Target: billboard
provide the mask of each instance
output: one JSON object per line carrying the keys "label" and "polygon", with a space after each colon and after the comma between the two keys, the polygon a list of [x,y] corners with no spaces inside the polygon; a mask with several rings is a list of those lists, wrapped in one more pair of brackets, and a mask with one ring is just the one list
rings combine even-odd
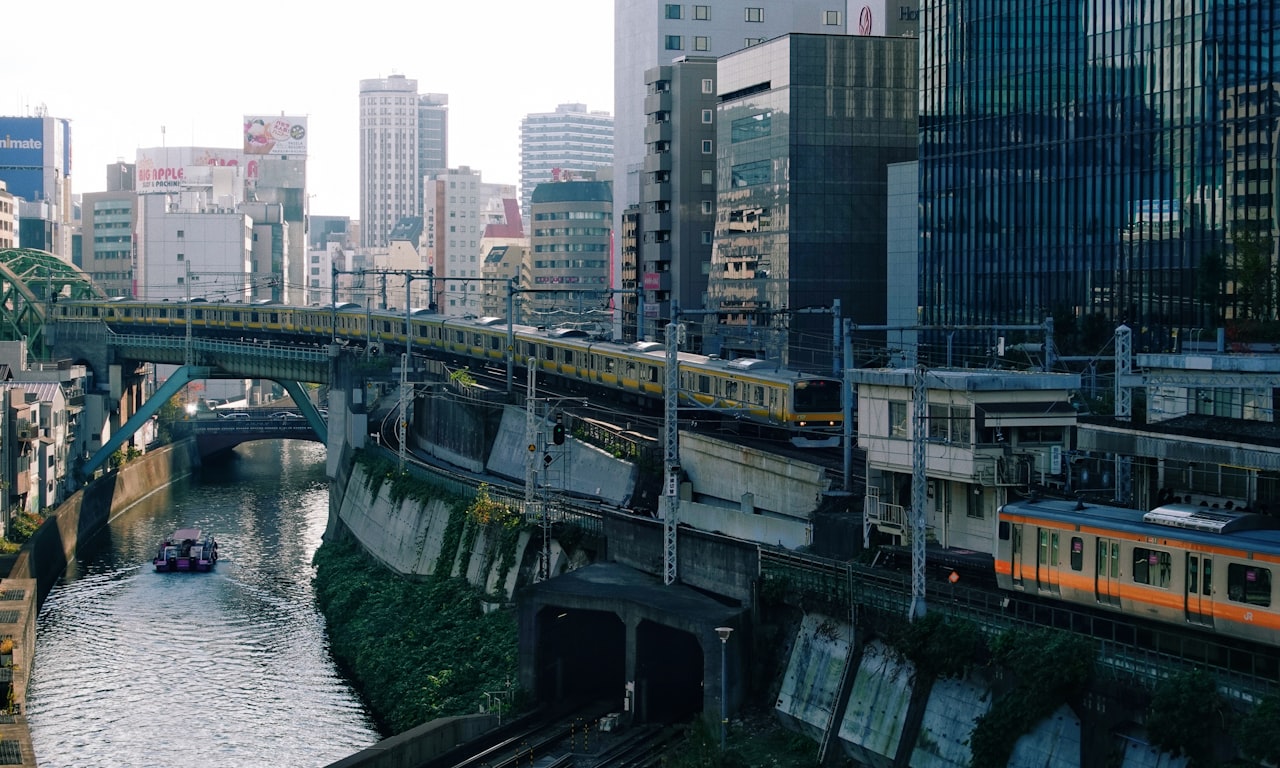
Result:
{"label": "billboard", "polygon": [[46,192],[44,180],[45,152],[44,119],[36,117],[0,117],[0,170],[0,177],[5,180],[10,193],[29,201],[46,200]]}
{"label": "billboard", "polygon": [[243,121],[244,135],[243,152],[248,155],[281,155],[306,156],[307,130],[306,117],[292,117],[246,116]]}
{"label": "billboard", "polygon": [[247,157],[237,149],[190,147],[163,147],[136,150],[136,190],[140,195],[178,191],[188,185],[187,168],[195,166],[243,166],[245,181],[250,184],[257,183],[259,159]]}

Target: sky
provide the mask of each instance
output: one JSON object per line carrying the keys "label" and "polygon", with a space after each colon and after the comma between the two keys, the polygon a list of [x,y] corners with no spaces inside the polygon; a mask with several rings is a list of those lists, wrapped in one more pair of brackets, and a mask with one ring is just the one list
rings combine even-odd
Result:
{"label": "sky", "polygon": [[418,91],[449,95],[449,164],[479,170],[485,182],[519,184],[519,122],[528,113],[552,112],[561,103],[583,103],[591,110],[613,111],[613,3],[609,0],[490,0],[486,2],[361,0],[356,2],[216,4],[126,0],[116,3],[71,0],[61,3],[18,2],[4,7],[4,62],[0,69],[0,116],[27,116],[43,107],[49,116],[71,120],[73,192],[104,191],[107,165],[122,159],[133,163],[137,148],[168,146],[240,147],[245,115],[307,117],[308,183],[312,214],[359,217],[358,81],[400,74],[418,81]]}

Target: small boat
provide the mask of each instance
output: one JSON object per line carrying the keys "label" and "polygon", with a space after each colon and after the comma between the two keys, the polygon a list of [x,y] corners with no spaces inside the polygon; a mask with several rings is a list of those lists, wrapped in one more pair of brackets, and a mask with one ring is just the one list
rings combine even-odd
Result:
{"label": "small boat", "polygon": [[177,530],[163,540],[153,561],[156,571],[209,571],[217,561],[217,543],[212,534],[206,534],[197,528],[185,528]]}

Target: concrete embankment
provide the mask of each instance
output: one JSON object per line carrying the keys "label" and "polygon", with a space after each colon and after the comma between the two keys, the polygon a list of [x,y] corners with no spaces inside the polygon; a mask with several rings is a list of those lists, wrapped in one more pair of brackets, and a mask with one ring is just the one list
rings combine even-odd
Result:
{"label": "concrete embankment", "polygon": [[0,581],[0,638],[12,638],[14,646],[11,659],[0,658],[0,684],[8,683],[12,702],[11,713],[0,713],[0,762],[16,765],[37,766],[25,713],[26,690],[34,657],[37,617],[40,605],[73,559],[79,546],[103,530],[110,521],[140,500],[155,493],[166,493],[173,482],[189,475],[200,463],[193,441],[188,440],[153,451],[115,471],[104,475],[73,495],[53,512],[16,555],[6,559],[9,574]]}
{"label": "concrete embankment", "polygon": [[[1002,682],[994,670],[979,669],[959,678],[927,679],[909,660],[877,639],[859,643],[858,630],[847,622],[814,613],[805,616],[798,630],[774,712],[790,729],[819,741],[830,738],[829,745],[861,764],[878,768],[909,765],[913,768],[967,768],[971,759],[970,743],[978,721],[989,710]],[[1117,732],[1126,716],[1114,703],[1077,713],[1065,704],[1017,740],[1007,765],[1052,768],[1112,764],[1127,768],[1184,768],[1189,758],[1164,754],[1144,742],[1139,735],[1125,739],[1119,758],[1115,740],[1090,738],[1090,734]],[[1101,703],[1106,697],[1100,694],[1092,697]]]}

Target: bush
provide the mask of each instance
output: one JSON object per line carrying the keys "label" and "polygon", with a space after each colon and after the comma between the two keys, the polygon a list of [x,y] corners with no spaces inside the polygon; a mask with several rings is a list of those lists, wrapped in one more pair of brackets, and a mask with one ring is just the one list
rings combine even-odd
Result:
{"label": "bush", "polygon": [[29,512],[22,512],[12,518],[6,536],[9,541],[19,544],[25,543],[35,532],[45,520],[41,515]]}

